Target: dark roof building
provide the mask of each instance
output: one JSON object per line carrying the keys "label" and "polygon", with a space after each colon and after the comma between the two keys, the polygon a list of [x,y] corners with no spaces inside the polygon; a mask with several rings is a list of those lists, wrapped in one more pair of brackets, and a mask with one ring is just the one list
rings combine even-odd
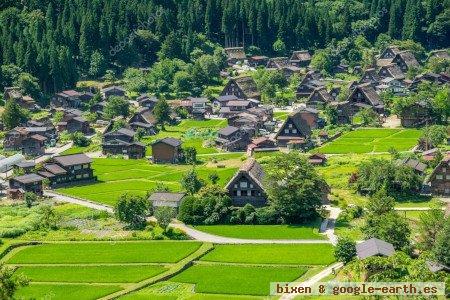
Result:
{"label": "dark roof building", "polygon": [[249,98],[253,99],[260,100],[260,94],[258,90],[255,82],[252,77],[248,76],[240,77],[234,79],[230,79],[227,84],[224,88],[220,95],[221,96],[230,95],[234,95],[240,99],[249,99]]}
{"label": "dark roof building", "polygon": [[357,258],[363,259],[374,256],[389,256],[394,254],[395,250],[392,244],[376,238],[372,238],[356,245]]}
{"label": "dark roof building", "polygon": [[308,50],[302,50],[300,51],[294,51],[291,56],[290,59],[290,63],[295,66],[298,67],[307,67],[310,63],[312,58]]}
{"label": "dark roof building", "polygon": [[308,123],[308,121],[303,115],[302,111],[297,111],[287,117],[283,124],[275,136],[279,146],[287,146],[291,142],[303,142],[310,137],[311,133],[311,127]]}
{"label": "dark roof building", "polygon": [[182,141],[171,137],[167,137],[156,141],[152,144],[152,158],[155,163],[176,163],[180,162],[183,156],[182,147]]}
{"label": "dark roof building", "polygon": [[267,201],[267,197],[263,186],[264,172],[261,165],[254,159],[252,158],[246,161],[236,173],[226,186],[234,206],[244,206],[248,203],[256,207],[260,207],[266,205]]}

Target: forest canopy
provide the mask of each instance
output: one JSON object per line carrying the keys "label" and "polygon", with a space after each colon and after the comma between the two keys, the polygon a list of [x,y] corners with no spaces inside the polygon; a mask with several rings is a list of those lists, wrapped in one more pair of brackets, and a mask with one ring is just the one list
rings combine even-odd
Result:
{"label": "forest canopy", "polygon": [[229,46],[257,46],[263,53],[282,55],[291,50],[305,49],[314,50],[324,48],[333,41],[360,36],[373,43],[380,34],[384,33],[397,40],[414,40],[429,49],[448,47],[450,31],[450,18],[449,1],[425,0],[341,0],[337,1],[321,0],[163,0],[31,0],[26,2],[4,1],[0,4],[0,65],[14,64],[37,78],[44,92],[48,93],[73,86],[80,76],[99,75],[106,64],[122,68],[133,66],[150,66],[159,58],[178,58],[187,62],[195,53],[213,54],[214,45]]}

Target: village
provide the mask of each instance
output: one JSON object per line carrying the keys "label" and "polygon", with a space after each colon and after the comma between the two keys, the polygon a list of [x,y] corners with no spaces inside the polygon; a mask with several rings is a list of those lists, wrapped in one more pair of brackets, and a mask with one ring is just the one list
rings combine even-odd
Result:
{"label": "village", "polygon": [[[399,257],[410,263],[420,261],[426,269],[426,281],[448,280],[448,219],[450,211],[450,178],[449,71],[429,72],[430,62],[450,62],[449,49],[430,51],[425,59],[417,59],[413,50],[400,49],[397,45],[387,45],[368,67],[338,64],[329,75],[316,69],[312,53],[306,50],[293,51],[288,57],[270,57],[246,54],[243,47],[223,48],[225,65],[212,92],[182,97],[131,91],[129,79],[98,80],[97,84],[82,83],[71,89],[59,91],[51,96],[48,106],[43,107],[18,87],[11,86],[4,89],[5,112],[11,113],[12,119],[23,118],[13,127],[2,122],[3,145],[0,167],[3,197],[0,220],[0,257],[30,278],[32,283],[18,295],[42,297],[50,290],[59,298],[62,292],[47,282],[71,282],[62,271],[43,270],[26,264],[93,264],[92,257],[110,247],[117,250],[116,257],[97,258],[96,264],[122,263],[133,276],[119,275],[94,292],[94,287],[103,283],[95,274],[98,270],[89,270],[80,274],[72,283],[81,285],[86,299],[129,297],[156,297],[164,287],[179,282],[170,296],[188,293],[189,284],[196,284],[195,293],[207,299],[213,294],[242,295],[257,299],[267,296],[270,281],[293,281],[314,284],[326,279],[343,280],[350,262],[368,268],[375,259],[393,268],[397,267],[392,259]],[[14,209],[39,220],[13,229]],[[446,235],[442,237],[422,223],[429,216]],[[225,286],[209,277],[210,272],[227,273]],[[142,246],[135,258],[126,253],[132,251],[128,239]],[[238,284],[244,278],[254,276],[254,285]],[[62,254],[70,248],[76,254],[72,260]],[[135,270],[131,263],[142,263],[148,270]],[[146,68],[133,70],[142,77],[149,72]],[[30,112],[26,116],[14,115],[19,109]],[[96,241],[93,249],[87,249],[88,241]],[[42,206],[49,207],[39,212],[31,210]],[[166,240],[154,245],[148,240]],[[303,266],[297,270],[287,264]],[[432,251],[436,256],[421,256]],[[145,258],[148,250],[155,256]],[[194,240],[177,244],[177,240]],[[232,280],[229,274],[240,274]],[[74,248],[68,241],[77,241]]]}

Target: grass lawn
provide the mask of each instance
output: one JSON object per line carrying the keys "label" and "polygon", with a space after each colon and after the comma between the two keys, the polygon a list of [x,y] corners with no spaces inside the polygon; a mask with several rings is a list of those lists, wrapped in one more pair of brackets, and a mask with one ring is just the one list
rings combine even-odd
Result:
{"label": "grass lawn", "polygon": [[256,295],[268,295],[270,291],[270,282],[280,281],[281,282],[293,281],[303,275],[307,270],[307,268],[301,267],[291,268],[293,267],[279,267],[273,266],[258,267],[244,266],[222,265],[195,265],[180,274],[170,279],[170,281],[190,283],[195,284],[195,292],[200,293],[225,294]]}
{"label": "grass lawn", "polygon": [[396,207],[404,208],[421,207],[423,207],[442,206],[442,204],[440,200],[436,198],[433,198],[425,196],[416,195],[414,196],[409,196],[405,198],[402,198],[396,199]]}
{"label": "grass lawn", "polygon": [[361,228],[364,224],[364,220],[361,218],[357,219],[355,219],[347,223],[348,222],[336,222],[335,233],[338,237],[347,237],[355,241],[363,240],[364,236],[361,230]]}
{"label": "grass lawn", "polygon": [[273,115],[274,119],[281,121],[285,121],[289,115],[290,113],[291,112],[283,111],[276,111],[278,112],[274,112]]}
{"label": "grass lawn", "polygon": [[18,274],[24,274],[30,281],[45,282],[66,282],[89,283],[119,283],[138,282],[157,275],[167,270],[167,269],[161,266],[151,265],[110,265],[108,266],[29,266],[19,267],[16,272]]}
{"label": "grass lawn", "polygon": [[114,285],[100,285],[66,284],[35,284],[31,283],[29,286],[21,288],[18,291],[15,295],[15,299],[53,299],[76,300],[84,299],[83,300],[97,299],[107,295],[121,290],[121,287]]}
{"label": "grass lawn", "polygon": [[263,264],[285,264],[308,265],[327,265],[334,262],[333,249],[332,244],[242,244],[240,245],[216,245],[214,250],[210,252],[200,259],[204,261],[219,262],[240,263]]}
{"label": "grass lawn", "polygon": [[[180,139],[183,141],[183,147],[193,147],[197,150],[197,154],[208,154],[219,153],[219,150],[213,146],[210,146],[203,144],[214,139],[218,130],[227,126],[227,119],[220,119],[198,120],[187,119],[181,121],[177,126],[166,126],[165,130],[159,132],[155,135],[145,137],[142,142],[149,145],[156,140],[168,137],[172,137]],[[151,147],[147,147],[146,155],[150,156],[152,153]]]}
{"label": "grass lawn", "polygon": [[[183,176],[192,167],[185,165],[168,165],[152,164],[145,160],[130,160],[107,158],[98,158],[93,160],[92,166],[94,170],[94,174],[98,177],[98,182],[91,184],[58,189],[59,192],[77,197],[107,204],[114,205],[121,194],[126,192],[144,195],[157,186],[158,182],[165,184],[173,191],[181,191],[181,186],[180,182]],[[224,168],[197,166],[196,170],[199,176],[207,181],[210,173],[217,172],[220,178],[218,184],[224,186],[233,175],[237,168]]]}
{"label": "grass lawn", "polygon": [[70,264],[85,263],[89,264],[102,263],[174,263],[184,258],[195,251],[200,247],[201,243],[195,242],[183,242],[169,241],[167,242],[91,242],[69,243],[59,243],[45,244],[23,248],[17,252],[13,254],[7,263],[14,264]]}
{"label": "grass lawn", "polygon": [[320,221],[307,225],[212,225],[208,226],[208,225],[195,226],[195,229],[216,235],[235,238],[252,239],[325,239],[327,238],[318,233],[320,225]]}
{"label": "grass lawn", "polygon": [[394,148],[399,151],[407,151],[413,148],[421,134],[421,130],[411,129],[377,129],[368,128],[364,129],[359,129],[344,134],[339,138],[318,148],[319,152],[324,153],[336,153],[338,154],[353,153],[387,152],[390,148]]}

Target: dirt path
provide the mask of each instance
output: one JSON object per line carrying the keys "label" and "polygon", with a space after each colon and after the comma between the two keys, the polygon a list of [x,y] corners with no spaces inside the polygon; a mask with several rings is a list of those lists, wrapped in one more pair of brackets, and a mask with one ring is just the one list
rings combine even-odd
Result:
{"label": "dirt path", "polygon": [[64,195],[57,193],[53,191],[44,191],[44,196],[51,197],[55,201],[71,203],[79,205],[98,210],[106,211],[110,213],[113,213],[114,211],[112,207],[107,205],[96,203],[86,200],[84,200]]}

